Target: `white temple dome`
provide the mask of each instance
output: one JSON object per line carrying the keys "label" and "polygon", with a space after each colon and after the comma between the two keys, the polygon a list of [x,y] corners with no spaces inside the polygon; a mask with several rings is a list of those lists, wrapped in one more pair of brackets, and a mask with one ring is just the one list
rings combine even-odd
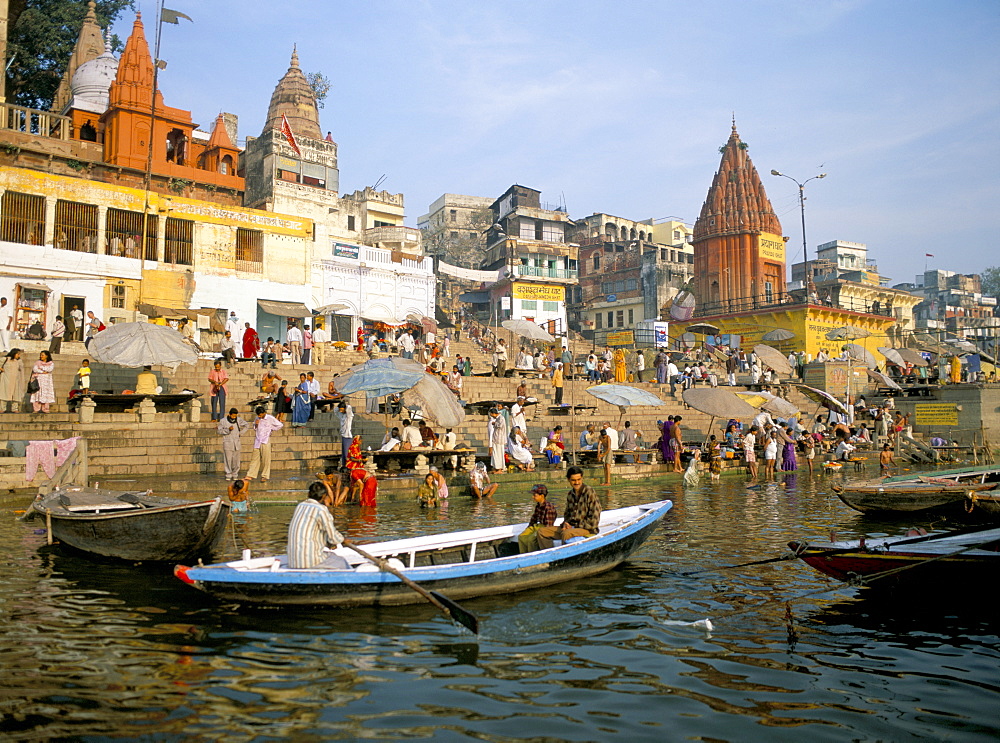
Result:
{"label": "white temple dome", "polygon": [[118,61],[111,52],[110,44],[106,44],[104,53],[98,57],[81,65],[74,74],[71,83],[72,107],[102,113],[107,110],[109,103],[109,91],[111,83],[115,80],[118,65]]}

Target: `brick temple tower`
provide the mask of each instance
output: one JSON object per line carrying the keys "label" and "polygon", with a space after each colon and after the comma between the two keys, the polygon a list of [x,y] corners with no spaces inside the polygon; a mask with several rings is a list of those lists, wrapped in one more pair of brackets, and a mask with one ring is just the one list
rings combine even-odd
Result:
{"label": "brick temple tower", "polygon": [[747,151],[747,144],[741,141],[734,122],[729,140],[722,150],[721,162],[693,230],[694,266],[694,291],[698,304],[698,315],[717,315],[752,307],[758,302],[768,303],[785,291],[785,243],[781,233],[781,226]]}

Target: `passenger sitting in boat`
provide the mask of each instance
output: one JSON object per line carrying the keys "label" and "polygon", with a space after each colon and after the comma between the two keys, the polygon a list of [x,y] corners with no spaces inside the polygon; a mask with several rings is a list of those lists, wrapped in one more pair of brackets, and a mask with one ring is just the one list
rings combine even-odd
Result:
{"label": "passenger sitting in boat", "polygon": [[540,528],[554,525],[557,514],[555,506],[547,500],[548,489],[544,484],[536,484],[531,490],[535,504],[535,508],[527,527],[518,537],[520,553],[535,551],[539,548],[536,533]]}
{"label": "passenger sitting in boat", "polygon": [[600,521],[601,509],[600,501],[594,489],[583,482],[583,469],[575,466],[567,469],[567,478],[572,489],[568,491],[563,520],[560,526],[544,526],[537,531],[536,536],[540,549],[552,548],[554,539],[566,540],[579,536],[590,536],[598,533]]}
{"label": "passenger sitting in boat", "polygon": [[324,547],[336,548],[344,541],[344,537],[337,531],[329,506],[333,503],[335,495],[328,483],[322,480],[309,484],[308,498],[297,505],[290,522],[288,532],[288,567],[294,569],[318,568],[323,569],[346,569],[350,564],[343,558],[332,553],[324,554]]}

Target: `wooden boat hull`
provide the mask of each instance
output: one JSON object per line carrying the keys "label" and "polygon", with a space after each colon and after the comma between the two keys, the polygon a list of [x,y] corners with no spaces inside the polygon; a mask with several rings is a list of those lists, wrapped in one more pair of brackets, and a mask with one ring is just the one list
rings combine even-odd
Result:
{"label": "wooden boat hull", "polygon": [[878,538],[847,542],[808,542],[801,540],[789,542],[789,546],[798,557],[816,570],[845,582],[878,586],[910,585],[926,588],[937,583],[943,586],[992,580],[1000,567],[1000,529],[988,529],[972,532],[950,532],[914,537]]}
{"label": "wooden boat hull", "polygon": [[58,503],[59,495],[67,496],[72,504],[75,491],[90,490],[77,488],[54,492],[32,505],[35,512],[45,518],[50,525],[52,537],[64,545],[79,551],[103,557],[140,562],[173,562],[211,556],[217,549],[224,535],[231,505],[218,498],[208,501],[196,502],[143,495],[138,496],[145,505],[129,509],[115,510],[92,509],[74,511]]}
{"label": "wooden boat hull", "polygon": [[[468,549],[462,551],[461,561],[447,554],[428,555],[432,564],[404,567],[403,573],[426,589],[441,592],[454,600],[521,591],[589,577],[612,569],[623,562],[643,543],[673,504],[669,501],[655,503],[606,513],[633,512],[635,516],[605,530],[603,517],[601,531],[598,535],[540,551],[523,554],[516,554],[516,536],[527,524],[461,533],[498,554],[514,550],[512,554],[468,561]],[[382,606],[421,603],[423,598],[389,573],[349,569],[339,570],[241,569],[242,560],[231,563],[198,567],[177,566],[175,575],[218,599],[262,606]],[[409,540],[365,546],[366,551],[381,556],[406,554],[393,549]],[[337,552],[347,557],[349,550],[342,548]]]}
{"label": "wooden boat hull", "polygon": [[834,486],[834,493],[848,506],[863,513],[896,514],[923,512],[932,512],[960,517],[967,514],[972,514],[979,510],[978,516],[1000,514],[1000,501],[990,493],[996,487],[995,483],[946,486],[918,482],[914,483],[886,484],[849,483],[842,487]]}

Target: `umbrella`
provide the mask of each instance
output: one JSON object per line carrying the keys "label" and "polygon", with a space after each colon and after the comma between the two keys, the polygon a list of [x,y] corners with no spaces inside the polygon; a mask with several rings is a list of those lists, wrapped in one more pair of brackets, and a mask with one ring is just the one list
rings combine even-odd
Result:
{"label": "umbrella", "polygon": [[785,355],[776,349],[770,346],[762,344],[758,344],[754,346],[753,351],[765,364],[780,374],[792,374],[792,369]]}
{"label": "umbrella", "polygon": [[847,415],[847,410],[843,403],[825,391],[801,384],[794,385],[807,397],[817,403],[826,408]]}
{"label": "umbrella", "polygon": [[531,321],[518,319],[504,320],[501,325],[506,329],[529,340],[536,340],[550,342],[556,340],[550,333]]}
{"label": "umbrella", "polygon": [[664,406],[668,404],[655,395],[645,390],[626,385],[612,384],[602,384],[585,389],[589,394],[603,401],[622,407],[626,407],[642,405],[651,406]]}
{"label": "umbrella", "polygon": [[341,310],[350,309],[349,305],[342,303],[332,303],[316,308],[313,312],[317,315],[322,315],[329,314],[341,311]]}
{"label": "umbrella", "polygon": [[887,375],[871,369],[865,369],[869,377],[882,385],[891,389],[902,389],[899,385]]}
{"label": "umbrella", "polygon": [[690,320],[694,313],[696,301],[694,296],[691,292],[685,291],[680,291],[674,298],[671,304],[670,311],[670,316],[675,320],[682,322]]}
{"label": "umbrella", "polygon": [[747,402],[754,407],[760,409],[765,410],[780,417],[787,418],[796,415],[800,412],[798,407],[788,401],[767,392],[747,392],[741,393],[737,392],[736,395]]}
{"label": "umbrella", "polygon": [[897,354],[903,361],[899,366],[904,366],[906,361],[916,366],[927,366],[928,362],[919,352],[914,349],[906,348],[898,348],[900,349],[895,349]]}
{"label": "umbrella", "polygon": [[464,420],[464,412],[455,396],[438,377],[425,372],[423,366],[416,362],[398,357],[371,360],[355,366],[334,380],[335,388],[344,395],[363,391],[368,398],[379,397],[390,394],[408,391],[419,399],[423,415],[433,419],[444,427],[455,427]]}
{"label": "umbrella", "polygon": [[778,328],[767,332],[762,336],[762,340],[773,342],[778,342],[791,339],[795,337],[795,333],[791,331],[782,328]]}
{"label": "umbrella", "polygon": [[431,332],[436,333],[438,328],[436,320],[427,316],[412,313],[408,315],[406,319],[421,325],[423,332]]}
{"label": "umbrella", "polygon": [[179,332],[167,326],[141,322],[128,322],[111,325],[94,336],[87,353],[97,361],[128,367],[160,365],[174,369],[181,363],[195,364],[198,357],[196,348],[185,341]]}
{"label": "umbrella", "polygon": [[886,358],[888,362],[901,367],[905,366],[905,361],[901,354],[896,349],[885,347],[878,347],[878,351]]}
{"label": "umbrella", "polygon": [[829,340],[852,340],[865,338],[870,336],[871,334],[867,329],[849,325],[832,329],[824,335]]}
{"label": "umbrella", "polygon": [[682,398],[685,403],[696,410],[716,418],[753,418],[758,411],[744,400],[731,391],[720,388],[691,388],[682,392]]}
{"label": "umbrella", "polygon": [[693,348],[696,340],[694,334],[685,332],[678,339],[679,344],[681,345],[684,350],[689,350]]}
{"label": "umbrella", "polygon": [[865,348],[858,344],[852,343],[848,343],[845,347],[846,352],[851,359],[861,362],[874,369],[877,365],[875,357]]}
{"label": "umbrella", "polygon": [[703,335],[718,335],[720,331],[718,327],[709,323],[701,322],[689,326],[685,329],[689,333],[693,333]]}

